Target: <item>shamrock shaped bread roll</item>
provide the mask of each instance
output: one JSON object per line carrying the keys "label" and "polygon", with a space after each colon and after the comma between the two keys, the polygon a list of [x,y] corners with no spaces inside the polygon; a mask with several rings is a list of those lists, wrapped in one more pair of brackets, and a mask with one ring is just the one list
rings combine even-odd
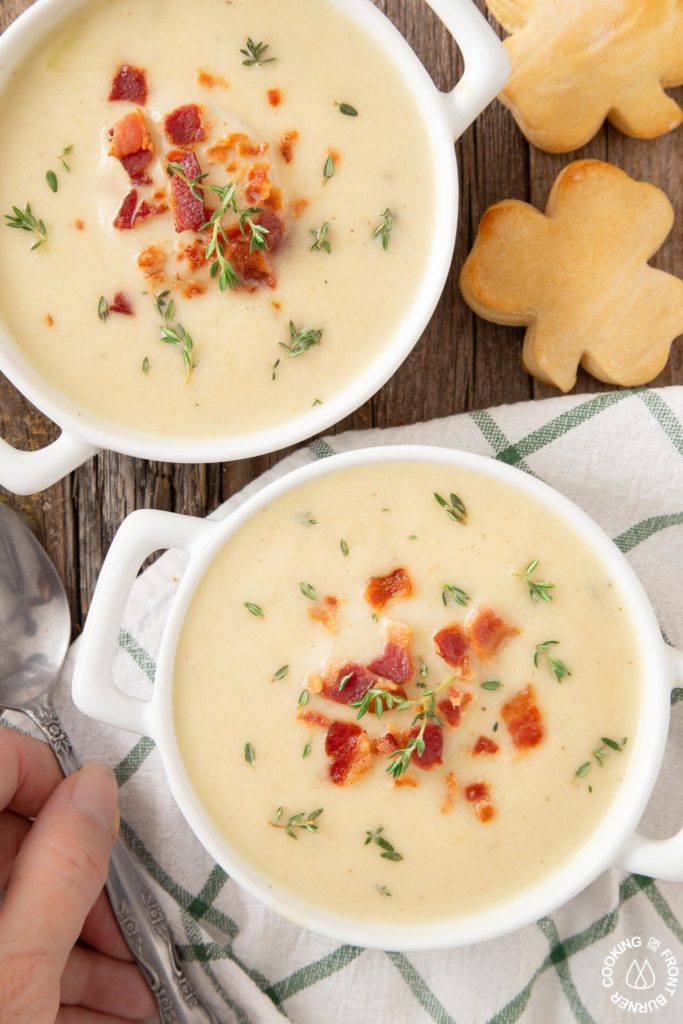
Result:
{"label": "shamrock shaped bread roll", "polygon": [[522,360],[525,369],[538,379],[568,392],[574,385],[579,364],[600,380],[626,386],[641,385],[656,376],[666,364],[672,341],[683,332],[683,281],[646,263],[664,241],[673,224],[673,209],[664,192],[649,183],[637,182],[611,164],[586,159],[572,163],[559,174],[550,193],[545,215],[527,203],[508,199],[489,208],[482,217],[475,243],[461,271],[460,286],[465,300],[477,314],[496,323],[527,325]]}
{"label": "shamrock shaped bread roll", "polygon": [[526,138],[539,148],[556,153],[574,150],[589,141],[607,118],[626,135],[651,139],[675,128],[683,121],[683,110],[663,89],[683,83],[683,2],[679,0],[486,0],[490,10],[511,36],[504,41],[513,65],[513,73],[499,99],[509,107]]}

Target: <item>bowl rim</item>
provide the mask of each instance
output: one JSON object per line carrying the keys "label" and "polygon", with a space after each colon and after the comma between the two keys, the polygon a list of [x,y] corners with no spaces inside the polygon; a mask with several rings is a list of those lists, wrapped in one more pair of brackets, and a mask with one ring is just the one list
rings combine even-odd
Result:
{"label": "bowl rim", "polygon": [[[444,289],[454,254],[459,202],[459,180],[446,94],[439,91],[415,52],[391,21],[369,0],[327,0],[383,49],[392,65],[399,70],[419,113],[430,143],[432,186],[434,190],[434,217],[431,244],[418,289],[408,309],[374,359],[341,390],[325,402],[279,424],[241,434],[229,433],[217,438],[209,436],[176,436],[144,432],[103,418],[69,399],[33,366],[0,316],[0,369],[26,398],[65,432],[95,447],[149,460],[189,463],[228,461],[279,451],[322,432],[360,407],[391,378],[423,336]],[[18,65],[77,9],[96,5],[94,0],[39,0],[8,26],[0,39],[0,93],[5,89]]]}
{"label": "bowl rim", "polygon": [[[333,939],[359,946],[404,952],[458,947],[496,938],[540,919],[579,893],[609,867],[618,866],[619,855],[634,834],[657,777],[666,745],[670,708],[669,684],[670,672],[664,644],[652,606],[633,568],[607,535],[580,507],[548,484],[516,468],[486,456],[429,445],[391,445],[349,451],[300,467],[269,483],[222,520],[208,538],[202,538],[181,581],[164,628],[149,718],[172,794],[194,834],[211,856],[248,892],[287,919]],[[582,542],[592,548],[622,595],[638,641],[641,669],[640,713],[636,735],[629,738],[631,754],[626,772],[603,819],[588,839],[554,870],[513,897],[467,915],[430,922],[390,923],[351,918],[321,910],[275,885],[234,848],[218,830],[196,795],[179,751],[173,723],[173,670],[177,643],[187,610],[198,584],[217,552],[255,513],[284,494],[313,479],[361,465],[414,461],[434,462],[481,473],[530,496],[570,526]]]}

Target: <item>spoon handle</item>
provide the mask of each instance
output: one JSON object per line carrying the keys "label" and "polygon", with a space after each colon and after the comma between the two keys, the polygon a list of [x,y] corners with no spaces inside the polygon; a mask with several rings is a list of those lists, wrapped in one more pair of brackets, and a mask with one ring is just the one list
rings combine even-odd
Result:
{"label": "spoon handle", "polygon": [[[117,839],[112,851],[106,888],[114,912],[126,941],[156,999],[162,1024],[218,1024],[216,1018],[199,1001],[178,962],[167,920],[159,904],[137,871],[127,850],[121,841]],[[74,753],[72,745],[57,715],[50,698],[43,697],[24,709],[45,735],[66,775],[78,770],[80,765]]]}

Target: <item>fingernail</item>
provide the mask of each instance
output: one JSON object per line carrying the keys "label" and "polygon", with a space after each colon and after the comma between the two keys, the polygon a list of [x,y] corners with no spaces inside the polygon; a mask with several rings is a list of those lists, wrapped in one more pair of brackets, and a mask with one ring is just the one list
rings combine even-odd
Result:
{"label": "fingernail", "polygon": [[86,764],[76,775],[71,797],[72,806],[88,816],[104,829],[115,836],[118,828],[119,817],[118,806],[118,788],[115,776],[109,767],[97,762]]}

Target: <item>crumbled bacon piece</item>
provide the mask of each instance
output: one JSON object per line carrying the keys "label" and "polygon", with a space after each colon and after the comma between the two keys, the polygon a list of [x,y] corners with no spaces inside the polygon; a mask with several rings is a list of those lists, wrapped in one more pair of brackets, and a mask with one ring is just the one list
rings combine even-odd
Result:
{"label": "crumbled bacon piece", "polygon": [[486,783],[480,782],[467,785],[464,790],[466,800],[472,804],[474,813],[477,818],[480,822],[485,822],[489,820],[493,817],[494,811],[491,803],[489,786]]}
{"label": "crumbled bacon piece", "polygon": [[450,687],[447,692],[447,696],[437,703],[437,711],[440,717],[445,720],[452,727],[456,727],[460,725],[463,713],[474,697],[469,693],[463,693],[455,687]]}
{"label": "crumbled bacon piece", "polygon": [[[429,721],[425,727],[423,736],[425,747],[421,756],[414,750],[411,756],[411,762],[422,769],[428,771],[443,763],[443,730],[435,723]],[[420,727],[415,725],[407,735],[412,739],[418,735]]]}
{"label": "crumbled bacon piece", "polygon": [[406,569],[400,567],[393,570],[384,576],[371,577],[364,588],[363,595],[366,601],[377,611],[383,609],[390,601],[405,598],[409,598],[412,594],[412,584],[411,579]]}
{"label": "crumbled bacon piece", "polygon": [[414,674],[414,667],[411,646],[413,631],[411,627],[396,621],[386,620],[383,625],[385,644],[382,654],[368,665],[369,669],[378,675],[397,683],[405,683],[410,681]]}
{"label": "crumbled bacon piece", "polygon": [[319,727],[329,728],[330,724],[330,720],[323,714],[316,710],[303,707],[299,707],[297,714],[298,719],[309,725]]}
{"label": "crumbled bacon piece", "polygon": [[254,157],[263,155],[269,149],[269,144],[265,142],[257,142],[244,135],[238,138],[236,147],[238,155],[243,156],[250,156]]}
{"label": "crumbled bacon piece", "polygon": [[167,208],[166,204],[153,205],[144,200],[140,202],[136,189],[131,189],[124,198],[113,223],[118,230],[130,230],[140,221],[148,217],[164,213]]}
{"label": "crumbled bacon piece", "polygon": [[148,91],[145,70],[124,63],[118,67],[113,79],[108,101],[115,101],[124,100],[143,105],[147,102]]}
{"label": "crumbled bacon piece", "polygon": [[441,814],[446,813],[450,810],[454,803],[457,795],[457,782],[455,774],[452,772],[448,772],[445,778],[445,787],[446,791],[441,806]]}
{"label": "crumbled bacon piece", "polygon": [[298,198],[293,201],[292,206],[292,213],[295,218],[299,218],[308,206],[310,202],[307,198]]}
{"label": "crumbled bacon piece", "polygon": [[494,610],[487,606],[481,606],[471,610],[465,621],[465,630],[468,638],[478,657],[483,661],[488,661],[506,640],[519,634],[519,630],[507,624]]}
{"label": "crumbled bacon piece", "polygon": [[152,180],[146,172],[146,170],[153,158],[153,152],[148,149],[142,149],[135,153],[130,154],[121,158],[121,163],[128,174],[130,180],[137,184],[150,184]]}
{"label": "crumbled bacon piece", "polygon": [[74,226],[77,230],[82,231],[85,229],[85,223],[82,219],[78,218],[74,222]]}
{"label": "crumbled bacon piece", "polygon": [[380,736],[374,743],[374,748],[376,753],[381,756],[387,757],[392,754],[395,750],[399,749],[399,741],[393,733],[389,731]]}
{"label": "crumbled bacon piece", "polygon": [[325,752],[331,759],[329,774],[333,782],[338,785],[349,785],[355,782],[370,768],[372,761],[372,753],[367,733],[358,724],[336,721],[329,728],[325,743]]}
{"label": "crumbled bacon piece", "polygon": [[467,654],[469,643],[461,626],[457,623],[452,623],[435,633],[433,640],[436,651],[451,667],[458,669],[464,678],[469,677],[469,658]]}
{"label": "crumbled bacon piece", "polygon": [[137,262],[144,275],[149,281],[158,282],[163,281],[165,274],[166,254],[158,245],[154,244],[145,248],[138,256]]}
{"label": "crumbled bacon piece", "polygon": [[281,90],[278,88],[270,88],[267,93],[268,101],[271,106],[275,107],[279,106],[282,101],[283,96]]}
{"label": "crumbled bacon piece", "polygon": [[190,299],[203,294],[206,290],[206,286],[204,283],[193,280],[189,280],[183,287],[183,297]]}
{"label": "crumbled bacon piece", "polygon": [[[171,189],[170,202],[174,217],[176,233],[188,230],[198,230],[205,224],[208,219],[203,200],[196,197],[187,184],[176,175],[171,178]],[[180,150],[173,150],[166,155],[168,162],[179,164],[186,178],[191,180],[201,175],[201,168],[194,153]]]}
{"label": "crumbled bacon piece", "polygon": [[[355,701],[360,700],[375,683],[373,676],[364,666],[353,662],[349,662],[324,674],[322,685],[322,693],[329,699],[341,704],[350,704]],[[346,679],[341,688],[340,684]]]}
{"label": "crumbled bacon piece", "polygon": [[285,131],[281,136],[279,143],[279,150],[285,161],[289,163],[293,157],[293,144],[299,137],[298,131],[294,130]]}
{"label": "crumbled bacon piece", "polygon": [[218,140],[206,149],[206,157],[210,163],[225,163],[232,152],[236,151],[238,142],[248,138],[245,133],[231,133],[227,136]]}
{"label": "crumbled bacon piece", "polygon": [[141,110],[137,109],[126,114],[117,121],[113,128],[109,155],[113,156],[120,160],[143,151],[153,153],[154,147],[144,114]]}
{"label": "crumbled bacon piece", "polygon": [[418,780],[413,776],[405,773],[397,778],[393,779],[393,785],[398,788],[407,786],[413,788],[418,787]]}
{"label": "crumbled bacon piece", "polygon": [[54,318],[50,313],[46,313],[44,318],[45,320],[46,325],[50,327],[54,325]]}
{"label": "crumbled bacon piece", "polygon": [[331,596],[326,596],[319,602],[308,608],[308,615],[312,620],[321,624],[328,633],[335,633],[337,630],[337,610],[339,603],[338,598]]}
{"label": "crumbled bacon piece", "polygon": [[471,752],[474,757],[482,754],[494,754],[499,750],[499,746],[494,740],[486,736],[482,735],[479,736],[474,745]]}
{"label": "crumbled bacon piece", "polygon": [[268,257],[274,255],[279,248],[284,231],[284,227],[278,215],[265,209],[254,221],[268,229],[268,250],[255,249],[250,253],[250,244],[249,231],[242,234],[239,224],[235,223],[226,229],[227,245],[219,241],[238,275],[243,286],[254,287],[264,284],[274,288],[276,281]]}
{"label": "crumbled bacon piece", "polygon": [[206,265],[206,242],[200,238],[196,238],[191,242],[183,246],[180,242],[176,243],[177,250],[176,259],[180,260],[184,258],[188,266],[192,270],[197,270]]}
{"label": "crumbled bacon piece", "polygon": [[205,140],[207,136],[202,119],[202,109],[198,104],[190,103],[176,108],[164,117],[164,130],[171,143],[178,146],[185,146]]}
{"label": "crumbled bacon piece", "polygon": [[245,196],[249,203],[256,205],[263,204],[268,198],[271,191],[270,172],[270,164],[265,162],[255,162],[249,166],[246,177],[246,182],[244,188]]}
{"label": "crumbled bacon piece", "polygon": [[131,303],[125,293],[119,291],[115,295],[113,300],[109,305],[109,313],[117,313],[129,316],[134,315],[134,311]]}
{"label": "crumbled bacon piece", "polygon": [[543,739],[544,731],[540,711],[535,701],[535,695],[533,687],[529,684],[515,695],[501,707],[501,715],[516,747],[520,749],[526,749],[536,746]]}
{"label": "crumbled bacon piece", "polygon": [[229,84],[227,80],[220,76],[212,74],[204,69],[198,69],[197,72],[196,77],[198,84],[202,85],[208,88],[213,88],[216,86],[223,88],[228,88]]}

